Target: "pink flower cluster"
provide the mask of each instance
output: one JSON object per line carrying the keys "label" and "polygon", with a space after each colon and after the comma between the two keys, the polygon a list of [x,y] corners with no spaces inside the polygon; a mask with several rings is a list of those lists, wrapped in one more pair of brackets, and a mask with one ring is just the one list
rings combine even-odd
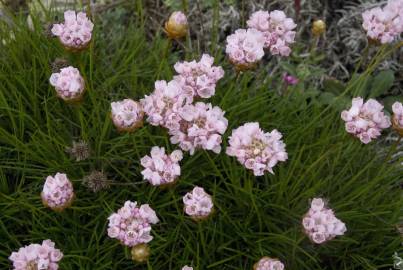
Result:
{"label": "pink flower cluster", "polygon": [[401,128],[402,130],[403,128],[403,107],[402,103],[398,102],[395,102],[392,106],[393,114],[394,112],[393,119],[393,120],[396,126]]}
{"label": "pink flower cluster", "polygon": [[324,200],[320,198],[314,198],[311,203],[311,206],[307,214],[303,218],[302,222],[305,232],[308,236],[314,243],[319,244],[323,243],[345,233],[347,229],[344,223],[340,220],[336,218],[332,209],[326,208]]}
{"label": "pink flower cluster", "polygon": [[183,198],[184,206],[185,213],[193,218],[197,220],[201,219],[206,218],[212,213],[213,209],[213,202],[211,196],[205,192],[203,188],[199,187],[195,187],[192,191],[187,193]]}
{"label": "pink flower cluster", "polygon": [[80,73],[78,69],[71,66],[67,66],[69,67],[62,68],[59,73],[52,73],[49,81],[51,85],[55,87],[58,96],[64,100],[69,101],[80,100],[84,92],[84,87],[85,85],[84,80]]}
{"label": "pink flower cluster", "polygon": [[183,267],[182,270],[193,270],[193,267],[187,266],[187,265]]}
{"label": "pink flower cluster", "polygon": [[263,257],[255,264],[254,269],[255,270],[283,270],[284,268],[284,264],[280,261],[277,259],[275,259],[267,257]]}
{"label": "pink flower cluster", "polygon": [[378,7],[366,11],[362,13],[363,21],[363,29],[367,31],[367,36],[371,39],[379,42],[383,44],[390,43],[400,36],[403,31],[403,0],[389,0],[387,4],[384,8]]}
{"label": "pink flower cluster", "polygon": [[55,270],[59,269],[58,262],[63,258],[63,254],[60,250],[55,248],[55,243],[50,240],[45,240],[40,244],[31,244],[27,246],[20,248],[17,252],[13,252],[9,258],[13,263],[14,270]]}
{"label": "pink flower cluster", "polygon": [[129,130],[137,127],[142,124],[142,120],[144,114],[139,103],[134,101],[131,99],[124,99],[124,100],[111,103],[111,107],[112,119],[114,124],[118,129],[123,130]]}
{"label": "pink flower cluster", "polygon": [[294,43],[294,40],[296,32],[291,30],[296,29],[296,25],[291,18],[287,18],[283,11],[275,10],[271,12],[261,10],[253,13],[247,22],[248,27],[259,31],[263,34],[265,41],[264,47],[269,49],[272,54],[275,55],[287,56],[291,53],[290,44]]}
{"label": "pink flower cluster", "polygon": [[141,164],[145,169],[141,172],[145,180],[148,180],[152,185],[156,186],[161,185],[170,184],[174,183],[177,178],[181,174],[181,170],[179,162],[183,158],[182,151],[178,150],[173,151],[170,155],[165,154],[165,149],[162,147],[153,146],[151,152],[151,156],[145,155],[141,160]]}
{"label": "pink flower cluster", "polygon": [[109,237],[118,239],[121,243],[127,246],[131,247],[135,246],[139,244],[146,243],[150,242],[153,238],[150,234],[151,230],[151,224],[155,224],[159,222],[155,212],[148,204],[141,205],[140,207],[137,207],[137,202],[126,201],[123,207],[119,209],[117,213],[113,213],[108,219],[109,220],[108,235]]}
{"label": "pink flower cluster", "polygon": [[200,148],[207,150],[211,150],[218,154],[221,150],[222,134],[224,134],[227,128],[228,121],[224,116],[224,112],[217,106],[213,107],[210,103],[197,102],[196,104],[192,104],[186,105],[179,109],[178,115],[180,120],[176,126],[172,126],[169,130],[169,134],[171,135],[170,141],[174,144],[179,144],[179,146],[182,150],[187,151],[192,155],[194,154],[195,150]]}
{"label": "pink flower cluster", "polygon": [[384,114],[382,105],[374,99],[369,99],[365,104],[361,97],[357,97],[352,99],[352,107],[348,110],[344,110],[341,114],[341,118],[346,122],[345,127],[347,132],[355,136],[360,139],[362,143],[366,144],[370,142],[374,139],[380,136],[382,129],[388,128],[391,125],[390,118]]}
{"label": "pink flower cluster", "polygon": [[259,123],[251,122],[243,125],[232,131],[232,134],[229,139],[229,145],[227,148],[226,152],[229,156],[233,156],[237,157],[237,160],[248,169],[253,170],[255,176],[262,176],[266,170],[273,174],[273,168],[278,162],[287,160],[288,156],[285,149],[285,145],[281,139],[282,138],[282,134],[276,130],[266,133],[260,128]]}
{"label": "pink flower cluster", "polygon": [[178,74],[174,78],[174,80],[178,81],[182,87],[184,93],[188,99],[189,103],[193,102],[193,99],[198,97],[205,98],[209,98],[215,94],[216,82],[224,76],[224,70],[219,66],[212,66],[214,62],[214,58],[207,54],[203,54],[199,63],[194,60],[190,62],[185,61],[183,62],[177,62],[174,67],[174,68]]}
{"label": "pink flower cluster", "polygon": [[49,175],[46,179],[41,195],[42,200],[45,206],[57,211],[60,211],[70,206],[73,200],[74,196],[73,186],[65,174],[61,173],[57,173],[54,177]]}
{"label": "pink flower cluster", "polygon": [[76,11],[69,10],[64,13],[64,23],[58,24],[54,24],[51,30],[54,35],[59,37],[60,42],[67,48],[75,50],[80,50],[85,48],[89,43],[91,39],[93,27],[93,23],[89,20],[84,12],[80,12],[76,14]]}
{"label": "pink flower cluster", "polygon": [[180,85],[177,81],[173,81],[167,82],[163,80],[155,82],[155,90],[148,96],[146,96],[140,101],[144,111],[147,116],[147,120],[151,125],[158,126],[162,126],[168,128],[174,127],[177,128],[180,119],[179,115],[179,111],[186,102],[186,97],[183,93]]}
{"label": "pink flower cluster", "polygon": [[263,49],[265,41],[263,34],[259,31],[251,28],[246,30],[244,29],[240,29],[236,30],[234,34],[228,36],[227,39],[226,52],[230,60],[234,65],[238,66],[242,69],[251,67],[264,56],[264,49]]}

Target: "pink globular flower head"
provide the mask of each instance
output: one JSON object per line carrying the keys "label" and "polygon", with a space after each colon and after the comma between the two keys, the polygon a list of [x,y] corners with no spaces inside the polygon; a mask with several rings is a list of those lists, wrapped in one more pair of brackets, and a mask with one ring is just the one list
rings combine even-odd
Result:
{"label": "pink globular flower head", "polygon": [[126,201],[123,207],[118,210],[117,213],[113,213],[108,219],[109,220],[108,231],[108,236],[112,238],[118,239],[122,244],[129,247],[133,247],[140,244],[144,244],[149,242],[154,238],[150,235],[151,229],[151,224],[155,224],[159,222],[158,218],[155,213],[153,209],[147,204],[142,205],[139,207],[137,207],[137,202]]}
{"label": "pink globular flower head", "polygon": [[365,104],[361,97],[357,97],[352,99],[352,107],[348,110],[344,110],[341,114],[341,118],[346,122],[345,127],[347,132],[360,139],[362,143],[366,144],[370,142],[380,136],[382,130],[391,126],[390,118],[384,114],[382,105],[374,99],[369,99]]}
{"label": "pink globular flower head", "polygon": [[126,131],[130,132],[141,126],[142,126],[144,113],[139,103],[134,101],[131,99],[124,99],[124,100],[111,103],[111,116],[114,124],[119,131]]}
{"label": "pink globular flower head", "polygon": [[72,184],[67,177],[66,174],[60,173],[56,173],[56,176],[47,176],[41,195],[42,201],[45,206],[51,208],[52,210],[60,212],[71,205],[73,201],[74,197],[73,185]]}
{"label": "pink globular flower head", "polygon": [[178,75],[175,76],[174,79],[179,82],[182,87],[183,91],[188,98],[189,102],[193,102],[193,98],[209,98],[215,94],[216,82],[224,76],[224,70],[219,66],[212,66],[214,62],[214,58],[207,54],[203,54],[199,63],[194,60],[190,62],[185,61],[183,62],[177,62],[174,67]]}
{"label": "pink globular flower head", "polygon": [[187,151],[192,155],[193,155],[196,149],[201,149],[210,150],[218,154],[221,150],[222,134],[224,134],[228,125],[228,121],[224,116],[225,113],[217,106],[213,107],[210,103],[197,102],[196,104],[189,104],[179,109],[180,120],[176,126],[169,129],[169,133],[171,136],[170,141],[174,144],[179,144],[179,146],[182,150]]}
{"label": "pink globular flower head", "polygon": [[63,254],[60,250],[55,248],[55,243],[50,240],[45,240],[40,244],[31,244],[27,246],[22,247],[16,252],[12,252],[9,258],[12,261],[14,270],[56,270],[59,268],[58,263],[63,258]]}
{"label": "pink globular flower head", "polygon": [[395,102],[392,106],[393,113],[392,122],[393,128],[398,132],[401,137],[403,137],[403,107],[402,103],[399,102]]}
{"label": "pink globular flower head", "polygon": [[93,26],[93,24],[88,18],[84,12],[78,12],[76,15],[76,11],[69,10],[64,13],[64,23],[58,24],[54,24],[51,30],[52,33],[59,38],[60,41],[66,49],[73,51],[79,51],[85,49],[91,41]]}
{"label": "pink globular flower head", "polygon": [[213,211],[213,204],[212,197],[204,191],[204,189],[196,186],[192,191],[187,193],[183,198],[184,206],[184,210],[186,214],[192,217],[196,221],[203,220],[207,218]]}
{"label": "pink globular flower head", "polygon": [[264,55],[264,49],[263,49],[265,40],[263,35],[260,31],[250,28],[252,29],[240,29],[236,30],[234,34],[228,36],[227,39],[226,52],[229,58],[230,62],[234,64],[237,70],[246,70],[252,68]]}
{"label": "pink globular flower head", "polygon": [[183,267],[182,270],[193,270],[193,267],[187,266],[187,265]]}
{"label": "pink globular flower head", "polygon": [[85,89],[85,85],[84,80],[80,73],[78,69],[71,66],[67,66],[69,67],[62,68],[59,73],[52,73],[52,74],[49,80],[51,85],[54,86],[58,96],[67,102],[77,102],[81,100],[83,96]]}
{"label": "pink globular flower head", "polygon": [[258,11],[252,14],[247,23],[248,27],[259,31],[263,34],[265,43],[264,42],[264,47],[269,49],[273,55],[289,56],[291,50],[289,46],[294,42],[296,32],[292,30],[297,26],[291,18],[287,18],[285,13],[283,11],[275,10],[271,12],[265,11]]}
{"label": "pink globular flower head", "polygon": [[387,4],[384,8],[376,7],[366,11],[362,13],[363,21],[362,25],[367,34],[368,38],[376,43],[386,44],[392,42],[400,36],[403,31],[403,0],[389,0]]}
{"label": "pink globular flower head", "polygon": [[151,151],[150,156],[146,155],[141,160],[141,164],[145,169],[141,172],[144,179],[150,182],[154,186],[174,184],[177,179],[181,174],[181,170],[179,162],[183,158],[182,151],[178,150],[173,151],[170,155],[166,155],[164,147],[160,147],[154,146]]}
{"label": "pink globular flower head", "polygon": [[282,270],[284,269],[284,265],[280,260],[272,258],[266,256],[262,258],[254,265],[253,270]]}
{"label": "pink globular flower head", "polygon": [[147,120],[151,125],[158,126],[162,126],[167,128],[171,128],[173,127],[178,128],[178,123],[180,119],[179,115],[179,111],[186,102],[186,97],[183,93],[182,89],[180,85],[177,81],[173,80],[167,83],[166,81],[163,80],[155,82],[155,90],[149,95],[140,100],[142,107],[144,111],[147,116]]}
{"label": "pink globular flower head", "polygon": [[226,153],[230,156],[235,156],[240,163],[248,169],[253,170],[254,176],[261,176],[267,171],[274,174],[273,168],[278,162],[287,160],[288,156],[285,149],[285,145],[281,139],[282,138],[282,134],[276,130],[266,133],[262,130],[257,122],[251,122],[243,125],[232,131],[232,134],[229,139],[229,145],[227,148]]}
{"label": "pink globular flower head", "polygon": [[168,20],[165,24],[165,31],[169,38],[176,39],[186,36],[188,28],[188,23],[186,15],[183,12],[179,11],[174,11],[170,16]]}
{"label": "pink globular flower head", "polygon": [[326,204],[323,199],[319,198],[314,198],[311,203],[311,206],[309,210],[303,218],[302,223],[305,232],[312,242],[317,244],[321,244],[327,241],[331,240],[337,236],[343,235],[347,230],[345,224],[340,220],[335,217],[333,210],[326,207]]}

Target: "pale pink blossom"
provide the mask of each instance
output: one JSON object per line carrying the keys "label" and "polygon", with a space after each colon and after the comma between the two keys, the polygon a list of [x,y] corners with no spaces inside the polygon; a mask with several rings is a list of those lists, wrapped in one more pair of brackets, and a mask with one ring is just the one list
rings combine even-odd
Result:
{"label": "pale pink blossom", "polygon": [[80,100],[84,94],[85,86],[84,80],[80,73],[78,69],[71,66],[67,66],[69,67],[61,68],[59,73],[52,73],[52,74],[49,80],[51,85],[54,86],[58,96],[66,101],[71,101]]}
{"label": "pale pink blossom", "polygon": [[63,254],[60,250],[55,248],[55,243],[50,240],[45,240],[40,244],[31,244],[27,246],[21,247],[17,252],[13,252],[9,257],[13,264],[13,270],[55,270],[59,269],[59,261],[63,258]]}
{"label": "pale pink blossom", "polygon": [[177,81],[173,80],[167,83],[166,81],[162,80],[155,82],[155,90],[149,95],[140,100],[143,109],[147,116],[147,121],[152,125],[156,126],[160,126],[168,128],[179,128],[178,124],[180,120],[179,111],[183,106],[186,102],[186,97],[183,93],[182,89],[180,85]]}
{"label": "pale pink blossom", "polygon": [[108,236],[119,240],[124,245],[131,247],[144,243],[150,242],[153,238],[150,234],[151,230],[151,224],[155,224],[159,222],[159,220],[154,210],[147,204],[142,205],[138,207],[136,202],[126,201],[123,207],[118,210],[117,213],[113,213],[108,219],[109,220],[108,229]]}
{"label": "pale pink blossom", "polygon": [[259,31],[255,29],[237,29],[234,34],[228,36],[227,39],[226,52],[230,60],[234,65],[247,68],[251,66],[260,60],[264,55],[264,49],[263,49],[265,41],[263,34]]}
{"label": "pale pink blossom", "polygon": [[302,223],[304,230],[307,235],[313,242],[317,244],[321,244],[327,241],[331,240],[337,236],[343,235],[347,230],[345,224],[340,220],[336,218],[332,209],[327,208],[325,203],[323,199],[319,198],[314,198],[311,203],[311,207],[307,213],[303,218]]}
{"label": "pale pink blossom", "polygon": [[398,126],[400,126],[400,128],[403,128],[403,107],[402,103],[398,102],[396,102],[392,105],[392,109],[394,114],[394,119]]}
{"label": "pale pink blossom", "polygon": [[276,130],[266,133],[262,130],[257,122],[251,122],[243,125],[232,131],[232,134],[229,138],[229,145],[227,148],[226,153],[230,156],[235,156],[240,163],[248,169],[253,170],[254,175],[259,176],[263,175],[267,171],[274,174],[273,167],[280,161],[286,161],[288,157],[287,153],[285,149],[285,145],[281,139],[282,138],[282,134]]}
{"label": "pale pink blossom", "polygon": [[54,35],[58,37],[61,43],[67,48],[73,50],[81,50],[87,47],[90,41],[92,36],[93,24],[88,18],[84,12],[78,12],[76,15],[76,11],[69,10],[64,13],[64,17],[65,21],[60,24],[54,24],[51,30]]}
{"label": "pale pink blossom", "polygon": [[193,102],[193,98],[209,98],[215,94],[216,82],[224,76],[224,70],[219,66],[213,66],[214,58],[207,54],[203,54],[199,62],[197,62],[194,60],[190,62],[185,61],[183,62],[177,62],[174,67],[178,75],[175,76],[174,79],[179,82],[182,87],[184,93],[190,102]]}
{"label": "pale pink blossom", "polygon": [[228,125],[228,121],[224,116],[225,113],[217,106],[213,107],[212,105],[201,102],[197,102],[196,104],[189,104],[179,109],[179,115],[180,119],[177,126],[170,126],[169,133],[171,136],[170,141],[174,144],[179,144],[179,146],[182,150],[187,151],[192,155],[193,155],[196,149],[201,149],[210,150],[218,154],[221,150],[222,135],[225,133]]}
{"label": "pale pink blossom", "polygon": [[154,146],[151,151],[150,156],[146,155],[141,160],[141,164],[145,169],[141,173],[144,179],[150,182],[154,186],[170,184],[174,183],[181,174],[181,170],[179,162],[183,158],[182,151],[178,150],[173,151],[170,155],[166,155],[164,147],[160,147]]}
{"label": "pale pink blossom", "polygon": [[362,143],[367,144],[381,135],[381,130],[390,127],[391,123],[390,118],[384,114],[382,105],[374,99],[370,99],[364,103],[364,101],[361,97],[357,97],[352,99],[352,107],[348,110],[344,110],[341,114],[341,118],[346,122],[345,126],[347,132],[351,134],[360,139]]}
{"label": "pale pink blossom", "polygon": [[131,99],[124,99],[124,100],[111,103],[111,109],[112,119],[115,126],[120,130],[131,130],[136,128],[142,125],[143,117],[144,113],[139,103],[134,101]]}
{"label": "pale pink blossom", "polygon": [[367,10],[362,14],[363,20],[363,27],[366,31],[369,38],[383,44],[390,43],[399,37],[403,31],[403,0],[389,0],[387,5],[383,8],[377,7]]}
{"label": "pale pink blossom", "polygon": [[287,56],[291,53],[290,44],[294,43],[294,40],[296,32],[292,30],[296,28],[296,25],[291,18],[287,18],[284,12],[279,10],[275,10],[271,12],[261,10],[253,13],[247,22],[248,27],[255,29],[259,31],[263,34],[265,42],[265,48],[268,48],[273,55]]}
{"label": "pale pink blossom", "polygon": [[187,265],[183,267],[182,270],[193,270],[193,267],[187,266]]}
{"label": "pale pink blossom", "polygon": [[74,198],[74,192],[72,183],[68,179],[66,174],[60,173],[56,173],[56,176],[47,176],[41,195],[42,201],[44,205],[56,211],[61,211],[70,206]]}
{"label": "pale pink blossom", "polygon": [[272,258],[266,257],[262,257],[254,266],[254,270],[282,270],[284,269],[284,265],[280,260]]}
{"label": "pale pink blossom", "polygon": [[187,193],[183,198],[184,206],[185,213],[193,218],[193,219],[198,220],[206,218],[212,213],[214,205],[213,204],[212,197],[204,191],[204,189],[196,186],[192,191]]}

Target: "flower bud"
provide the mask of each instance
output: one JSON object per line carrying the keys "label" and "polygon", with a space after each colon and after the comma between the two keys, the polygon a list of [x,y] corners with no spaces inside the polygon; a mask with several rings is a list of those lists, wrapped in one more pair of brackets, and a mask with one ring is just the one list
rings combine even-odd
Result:
{"label": "flower bud", "polygon": [[326,31],[326,23],[322,20],[317,20],[313,22],[312,29],[312,34],[316,36],[318,36],[322,34]]}
{"label": "flower bud", "polygon": [[401,137],[403,137],[403,107],[402,103],[398,102],[395,102],[392,106],[393,113],[392,120],[392,128],[396,130]]}
{"label": "flower bud", "polygon": [[133,247],[131,251],[132,258],[135,262],[142,263],[146,262],[148,259],[150,255],[150,249],[148,245],[143,243],[144,244],[140,244]]}
{"label": "flower bud", "polygon": [[183,12],[177,11],[172,13],[168,20],[165,24],[165,31],[169,38],[174,39],[178,39],[183,37],[187,35],[188,25],[187,18]]}

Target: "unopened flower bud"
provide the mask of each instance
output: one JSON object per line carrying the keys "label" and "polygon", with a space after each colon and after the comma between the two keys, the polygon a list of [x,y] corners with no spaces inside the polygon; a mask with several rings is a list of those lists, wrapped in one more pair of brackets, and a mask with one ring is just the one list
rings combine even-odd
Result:
{"label": "unopened flower bud", "polygon": [[169,38],[174,39],[178,39],[183,37],[186,36],[188,28],[188,24],[186,15],[182,12],[181,11],[177,11],[172,13],[168,20],[165,24],[165,31]]}
{"label": "unopened flower bud", "polygon": [[326,23],[322,20],[316,20],[313,22],[312,29],[312,34],[316,36],[318,36],[322,34],[326,31]]}
{"label": "unopened flower bud", "polygon": [[135,262],[142,263],[146,262],[148,259],[150,255],[150,249],[148,245],[146,244],[141,244],[134,246],[131,251],[132,258]]}
{"label": "unopened flower bud", "polygon": [[395,129],[402,138],[403,136],[403,107],[402,103],[398,102],[395,102],[392,106],[393,113],[394,113],[392,117],[392,125],[393,129]]}

